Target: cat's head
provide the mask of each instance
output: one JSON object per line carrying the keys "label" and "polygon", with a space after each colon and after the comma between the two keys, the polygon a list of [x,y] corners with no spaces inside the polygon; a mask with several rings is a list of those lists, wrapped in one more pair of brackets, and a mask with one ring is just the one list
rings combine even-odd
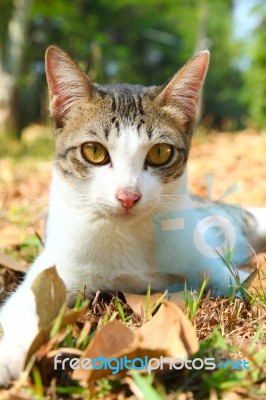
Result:
{"label": "cat's head", "polygon": [[133,220],[156,211],[168,209],[170,202],[174,210],[174,195],[178,195],[178,188],[184,174],[189,151],[193,127],[195,122],[200,91],[208,68],[209,54],[206,50],[193,57],[166,85],[148,87],[124,84],[112,85],[94,85],[76,63],[64,52],[56,46],[50,46],[46,53],[46,69],[50,98],[50,112],[54,121],[56,148],[55,168],[62,184],[63,195],[67,197],[70,203],[84,209],[88,208],[99,216],[114,219]]}

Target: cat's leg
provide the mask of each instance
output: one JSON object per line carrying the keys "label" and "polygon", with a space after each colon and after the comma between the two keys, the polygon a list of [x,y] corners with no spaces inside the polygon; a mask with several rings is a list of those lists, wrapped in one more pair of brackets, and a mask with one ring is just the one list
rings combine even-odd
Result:
{"label": "cat's leg", "polygon": [[4,331],[4,335],[0,340],[0,386],[7,385],[11,379],[18,378],[21,371],[26,353],[31,343],[38,331],[38,322],[34,295],[31,289],[32,282],[40,272],[53,265],[51,258],[45,250],[36,260],[27,274],[25,279],[15,292],[8,299],[0,311],[0,323]]}

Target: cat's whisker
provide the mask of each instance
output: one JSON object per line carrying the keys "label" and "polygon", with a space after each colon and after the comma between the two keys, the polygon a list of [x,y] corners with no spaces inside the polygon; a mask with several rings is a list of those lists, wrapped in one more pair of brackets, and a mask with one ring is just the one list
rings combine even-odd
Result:
{"label": "cat's whisker", "polygon": [[160,197],[165,197],[178,198],[176,197],[181,198],[185,198],[188,196],[184,194],[169,194],[171,195],[165,194],[158,194],[160,195],[155,195],[153,196]]}
{"label": "cat's whisker", "polygon": [[177,203],[179,204],[184,202],[184,198],[172,197],[174,198],[169,197],[171,198],[162,198],[157,202],[160,204],[166,203],[171,204]]}

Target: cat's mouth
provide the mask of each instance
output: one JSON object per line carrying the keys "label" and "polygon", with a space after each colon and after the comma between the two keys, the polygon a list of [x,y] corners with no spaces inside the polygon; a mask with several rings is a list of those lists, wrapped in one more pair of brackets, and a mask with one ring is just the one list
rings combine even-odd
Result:
{"label": "cat's mouth", "polygon": [[95,215],[96,219],[98,219],[120,223],[129,223],[149,217],[153,214],[158,211],[158,205],[159,205],[157,201],[143,201],[143,199],[139,202],[130,207],[126,207],[119,203],[113,203],[104,201],[104,199],[99,199],[90,210]]}
{"label": "cat's mouth", "polygon": [[127,221],[133,219],[139,218],[143,216],[143,211],[133,208],[127,209],[122,207],[118,209],[115,210],[117,211],[113,211],[113,217],[116,218]]}
{"label": "cat's mouth", "polygon": [[147,206],[141,205],[139,204],[131,208],[127,209],[121,207],[121,208],[113,210],[112,217],[113,221],[117,221],[123,223],[133,223],[139,220],[145,219],[146,218],[150,218],[157,210],[157,208],[155,204]]}
{"label": "cat's mouth", "polygon": [[101,208],[97,210],[100,217],[106,219],[116,222],[127,223],[132,222],[147,216],[148,215],[152,213],[152,210],[146,207],[141,207],[137,206],[130,208],[125,208],[121,206],[122,207],[114,207]]}

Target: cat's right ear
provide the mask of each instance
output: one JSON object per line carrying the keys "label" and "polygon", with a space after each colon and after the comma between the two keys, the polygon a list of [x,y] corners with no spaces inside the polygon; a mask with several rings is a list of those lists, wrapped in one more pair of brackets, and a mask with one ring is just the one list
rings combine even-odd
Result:
{"label": "cat's right ear", "polygon": [[200,96],[200,92],[207,72],[210,56],[208,51],[202,51],[192,58],[168,83],[163,89],[159,96],[159,99],[164,106],[175,113],[178,109],[182,112],[186,119],[190,121],[194,121],[197,115],[198,101]]}
{"label": "cat's right ear", "polygon": [[95,91],[95,88],[86,75],[76,63],[62,50],[56,46],[50,46],[46,52],[45,61],[46,73],[49,91],[50,105],[50,111],[51,115],[54,120],[57,127],[62,127],[64,124],[64,119],[72,105],[78,100],[83,99],[90,99]]}

